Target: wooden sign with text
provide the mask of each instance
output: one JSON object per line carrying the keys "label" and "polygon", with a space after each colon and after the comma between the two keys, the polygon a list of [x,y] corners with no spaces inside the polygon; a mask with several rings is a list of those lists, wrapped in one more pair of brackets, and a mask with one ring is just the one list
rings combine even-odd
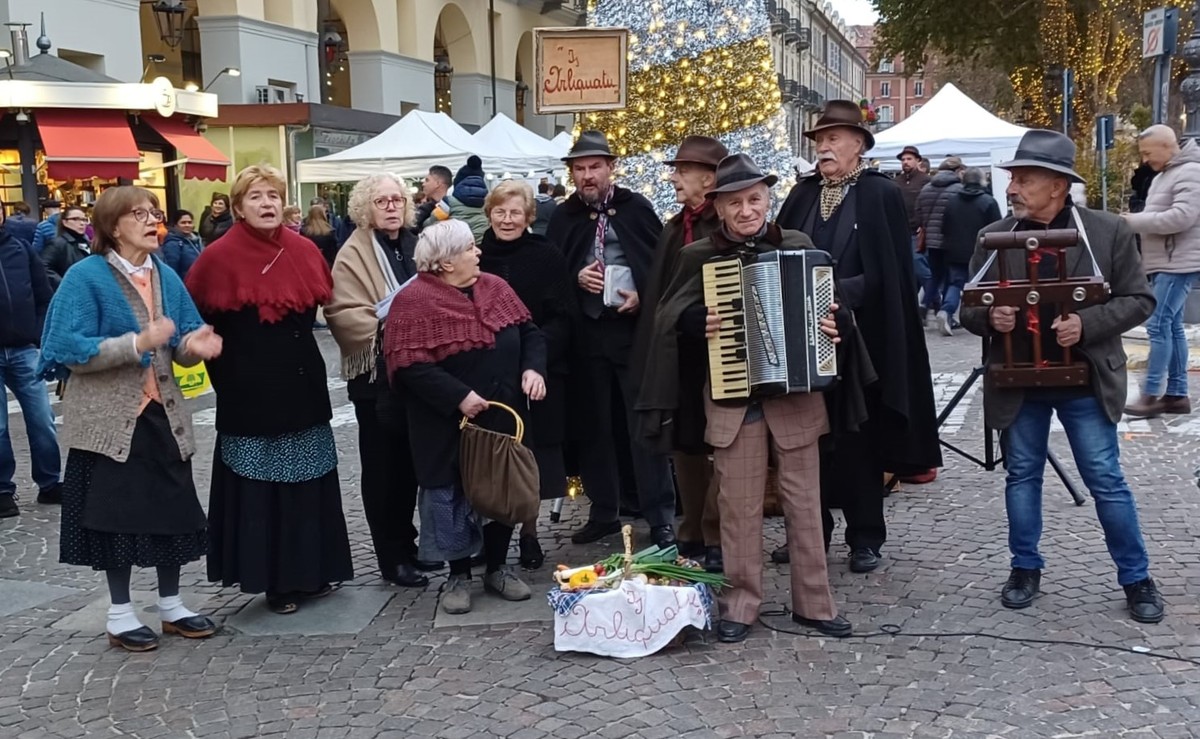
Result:
{"label": "wooden sign with text", "polygon": [[539,114],[550,114],[622,109],[626,108],[628,30],[623,28],[535,28],[534,33],[535,76],[535,111]]}

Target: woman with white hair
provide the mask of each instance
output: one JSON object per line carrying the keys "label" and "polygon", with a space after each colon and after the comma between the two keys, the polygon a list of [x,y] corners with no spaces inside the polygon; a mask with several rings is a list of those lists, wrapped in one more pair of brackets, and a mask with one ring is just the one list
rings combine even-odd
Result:
{"label": "woman with white hair", "polygon": [[[403,587],[425,587],[429,580],[416,569],[417,531],[413,524],[417,490],[406,419],[400,395],[390,389],[382,359],[381,323],[376,306],[418,272],[413,258],[417,240],[413,231],[414,207],[405,183],[393,175],[381,172],[359,181],[349,195],[348,212],[357,227],[338,252],[332,268],[333,284],[332,299],[323,312],[341,352],[342,373],[358,422],[362,501],[382,579]],[[423,566],[436,569],[437,562]]]}
{"label": "woman with white hair", "polygon": [[497,521],[481,523],[464,497],[459,470],[459,422],[463,415],[492,430],[510,432],[512,420],[497,410],[489,411],[489,400],[518,409],[525,407],[524,395],[534,402],[545,398],[546,342],[527,308],[503,279],[480,271],[479,255],[470,226],[453,219],[424,228],[414,254],[418,276],[396,295],[387,316],[384,337],[386,363],[391,383],[403,387],[417,478],[420,488],[420,555],[425,560],[450,561],[450,575],[440,602],[444,612],[456,615],[470,611],[471,556],[482,547],[486,569],[483,588],[513,602],[530,598],[530,587],[515,576],[505,564],[514,526]]}

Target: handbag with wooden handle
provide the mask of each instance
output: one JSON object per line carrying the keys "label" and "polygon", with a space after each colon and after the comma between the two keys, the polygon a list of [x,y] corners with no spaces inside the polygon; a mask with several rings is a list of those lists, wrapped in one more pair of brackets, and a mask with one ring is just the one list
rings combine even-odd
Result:
{"label": "handbag with wooden handle", "polygon": [[473,423],[465,415],[460,423],[460,474],[465,495],[473,510],[481,516],[511,525],[532,519],[538,513],[540,501],[538,467],[532,451],[523,445],[524,422],[514,409],[501,403],[489,401],[489,408],[498,408],[512,415],[516,423],[516,435],[510,435],[484,428]]}

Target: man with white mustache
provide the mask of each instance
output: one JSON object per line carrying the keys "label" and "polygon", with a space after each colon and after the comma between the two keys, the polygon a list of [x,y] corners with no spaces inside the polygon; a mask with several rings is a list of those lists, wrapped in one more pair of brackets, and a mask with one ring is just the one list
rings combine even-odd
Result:
{"label": "man with white mustache", "polygon": [[[834,530],[830,507],[841,507],[846,519],[846,542],[850,549],[850,570],[867,573],[878,567],[886,532],[883,508],[883,472],[909,474],[941,466],[928,355],[916,301],[909,219],[899,187],[887,177],[867,167],[862,155],[875,145],[858,105],[848,100],[829,101],[818,122],[804,134],[817,142],[817,170],[800,179],[784,203],[776,220],[780,227],[805,232],[817,247],[833,255],[842,304],[852,311],[879,381],[865,390],[868,421],[856,430],[836,426],[839,415],[831,410],[832,432],[822,439],[821,478],[825,543],[827,548]],[[825,393],[831,409],[839,407],[844,388]],[[787,552],[776,551],[771,558],[786,562]]]}

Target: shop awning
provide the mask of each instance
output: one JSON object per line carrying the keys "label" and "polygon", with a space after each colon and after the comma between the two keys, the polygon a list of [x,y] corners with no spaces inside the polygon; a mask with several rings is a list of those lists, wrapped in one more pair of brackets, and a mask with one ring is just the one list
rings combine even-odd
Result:
{"label": "shop awning", "polygon": [[140,156],[124,111],[111,110],[39,109],[34,114],[41,139],[49,176],[57,180],[86,179],[96,177],[104,179],[121,178],[138,180]]}
{"label": "shop awning", "polygon": [[230,161],[215,146],[182,120],[175,117],[169,118],[148,114],[141,119],[152,127],[177,150],[178,157],[187,159],[184,170],[184,179],[215,180],[225,181]]}

